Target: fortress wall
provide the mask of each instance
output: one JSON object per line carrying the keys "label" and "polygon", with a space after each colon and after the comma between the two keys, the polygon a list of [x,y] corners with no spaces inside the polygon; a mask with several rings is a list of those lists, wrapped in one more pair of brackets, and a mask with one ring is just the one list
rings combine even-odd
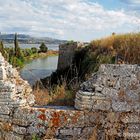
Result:
{"label": "fortress wall", "polygon": [[117,139],[121,139],[126,138],[139,140],[140,136],[140,85],[140,73],[139,75],[140,70],[139,66],[135,65],[102,65],[97,73],[88,81],[82,84],[80,89],[76,96],[75,103],[75,108],[63,108],[59,107],[56,109],[44,107],[34,107],[34,96],[31,88],[27,82],[21,79],[17,71],[10,65],[5,61],[0,53],[0,140],[32,140],[35,136],[43,140],[55,139],[70,140],[88,140],[89,138],[93,139],[102,140],[110,139],[114,137]]}

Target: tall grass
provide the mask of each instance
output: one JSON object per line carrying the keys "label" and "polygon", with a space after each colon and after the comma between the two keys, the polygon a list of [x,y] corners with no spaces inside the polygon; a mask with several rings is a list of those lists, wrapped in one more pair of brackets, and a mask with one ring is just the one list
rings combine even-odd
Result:
{"label": "tall grass", "polygon": [[68,90],[64,81],[61,85],[57,84],[59,85],[49,88],[40,88],[40,84],[37,84],[39,85],[35,88],[34,89],[33,91],[35,96],[35,101],[37,105],[48,105],[63,106],[72,106],[74,105],[74,101],[75,95],[76,92],[73,93],[73,90]]}
{"label": "tall grass", "polygon": [[91,48],[94,53],[94,51],[98,54],[102,53],[103,54],[115,56],[121,57],[125,63],[134,64],[140,64],[140,33],[129,33],[127,34],[113,35],[99,40],[95,40],[91,42]]}

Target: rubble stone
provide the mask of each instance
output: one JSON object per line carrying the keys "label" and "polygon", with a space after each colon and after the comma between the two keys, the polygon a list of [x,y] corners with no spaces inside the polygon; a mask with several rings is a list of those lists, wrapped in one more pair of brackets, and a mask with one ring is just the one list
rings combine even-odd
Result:
{"label": "rubble stone", "polygon": [[[130,65],[124,64],[120,65],[114,64],[115,65],[109,64],[105,64],[101,65],[98,72],[92,76],[89,80],[85,82],[81,85],[81,89],[77,92],[75,102],[75,108],[79,109],[80,110],[97,110],[95,109],[104,110],[108,110],[113,109],[113,111],[117,112],[121,111],[122,112],[134,111],[132,110],[139,111],[140,109],[140,84],[139,80],[140,66],[136,65]],[[94,91],[86,90],[85,92],[85,89],[91,89],[91,88],[95,90]]]}

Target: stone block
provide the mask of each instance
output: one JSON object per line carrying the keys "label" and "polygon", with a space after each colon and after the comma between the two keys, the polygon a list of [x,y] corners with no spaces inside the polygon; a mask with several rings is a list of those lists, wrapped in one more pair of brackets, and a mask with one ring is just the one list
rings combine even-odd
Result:
{"label": "stone block", "polygon": [[111,102],[107,100],[94,100],[94,102],[92,108],[93,112],[95,110],[107,110],[105,111],[110,110],[111,106]]}
{"label": "stone block", "polygon": [[0,99],[10,99],[16,95],[12,92],[0,92]]}
{"label": "stone block", "polygon": [[59,136],[66,138],[68,136],[73,136],[73,138],[74,138],[80,135],[82,130],[82,128],[68,128],[70,129],[66,128],[62,128],[64,129],[60,129],[59,132]]}
{"label": "stone block", "polygon": [[0,67],[0,80],[5,80],[6,78],[6,72],[4,67]]}
{"label": "stone block", "polygon": [[112,103],[112,109],[116,112],[127,112],[132,110],[132,106],[130,105],[126,102],[122,102],[113,100]]}
{"label": "stone block", "polygon": [[17,125],[13,125],[12,127],[13,131],[17,133],[17,134],[21,134],[24,135],[28,132],[26,132],[26,128],[24,127],[22,127]]}
{"label": "stone block", "polygon": [[5,81],[1,81],[0,84],[0,92],[13,92],[14,94],[15,90],[15,84],[11,83],[10,81],[6,81],[5,83]]}
{"label": "stone block", "polygon": [[0,114],[2,114],[6,115],[10,114],[10,113],[12,110],[13,109],[6,105],[2,106],[0,106]]}
{"label": "stone block", "polygon": [[42,133],[40,134],[45,134],[46,130],[45,127],[41,126],[39,126],[39,124],[35,126],[31,126],[27,128],[27,133],[32,134],[30,135],[35,134],[37,134]]}
{"label": "stone block", "polygon": [[[94,135],[94,132],[96,128],[94,127],[86,127],[82,129],[82,133],[81,138],[82,140],[86,140],[90,139],[91,135]],[[94,140],[95,138],[94,136],[94,138],[92,137]]]}
{"label": "stone block", "polygon": [[0,121],[3,122],[11,122],[11,119],[9,115],[10,114],[6,115],[0,114]]}
{"label": "stone block", "polygon": [[125,138],[136,139],[137,140],[138,139],[139,140],[140,138],[140,124],[135,124],[131,123],[127,125],[129,126],[125,129],[127,130],[123,132],[123,134]]}
{"label": "stone block", "polygon": [[121,118],[120,118],[123,123],[140,123],[140,114],[138,113],[126,113],[124,116],[123,114]]}
{"label": "stone block", "polygon": [[0,131],[4,131],[8,132],[12,131],[12,124],[8,122],[0,122]]}
{"label": "stone block", "polygon": [[23,126],[28,126],[30,123],[28,121],[21,119],[14,119],[16,118],[12,119],[13,124]]}
{"label": "stone block", "polygon": [[24,136],[23,135],[19,135],[14,133],[6,133],[5,135],[5,139],[3,140],[24,140]]}

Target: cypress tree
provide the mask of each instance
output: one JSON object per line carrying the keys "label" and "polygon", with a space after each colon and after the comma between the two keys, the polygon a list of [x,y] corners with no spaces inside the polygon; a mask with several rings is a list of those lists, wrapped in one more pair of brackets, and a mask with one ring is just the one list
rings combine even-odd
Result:
{"label": "cypress tree", "polygon": [[20,49],[17,37],[17,33],[15,33],[14,46],[15,44],[15,56],[18,58],[22,57],[21,56]]}

